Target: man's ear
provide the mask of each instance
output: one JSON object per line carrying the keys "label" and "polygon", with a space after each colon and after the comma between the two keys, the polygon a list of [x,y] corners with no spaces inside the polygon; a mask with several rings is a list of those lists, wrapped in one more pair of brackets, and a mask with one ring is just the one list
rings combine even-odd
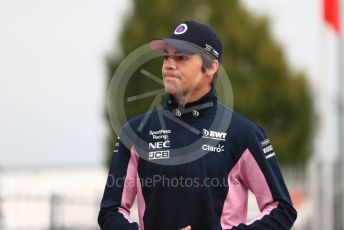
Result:
{"label": "man's ear", "polygon": [[214,60],[209,68],[206,69],[206,73],[208,76],[212,76],[216,73],[219,68],[219,61],[215,59]]}

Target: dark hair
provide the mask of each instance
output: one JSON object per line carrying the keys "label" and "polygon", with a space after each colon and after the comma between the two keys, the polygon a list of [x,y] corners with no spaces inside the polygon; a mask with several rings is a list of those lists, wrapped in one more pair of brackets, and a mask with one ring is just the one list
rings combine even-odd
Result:
{"label": "dark hair", "polygon": [[[206,69],[210,68],[213,63],[216,59],[216,58],[209,54],[204,52],[201,52],[200,54],[202,61],[202,65],[201,67],[203,73],[204,71],[205,73]],[[217,81],[219,69],[214,73],[212,80],[212,86],[216,86],[215,85]]]}

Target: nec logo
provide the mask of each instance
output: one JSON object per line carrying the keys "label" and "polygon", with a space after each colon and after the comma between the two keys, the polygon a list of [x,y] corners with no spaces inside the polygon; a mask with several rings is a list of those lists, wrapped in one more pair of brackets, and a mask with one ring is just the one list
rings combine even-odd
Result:
{"label": "nec logo", "polygon": [[149,143],[149,149],[157,150],[159,151],[150,151],[149,154],[149,160],[160,159],[165,159],[170,158],[170,154],[169,150],[161,150],[163,149],[170,148],[170,141],[159,141],[161,142],[157,142]]}
{"label": "nec logo", "polygon": [[203,129],[202,133],[202,137],[205,138],[219,140],[225,141],[227,139],[225,139],[227,134],[228,133],[215,131],[210,131],[206,129]]}
{"label": "nec logo", "polygon": [[159,142],[149,143],[149,149],[156,149],[169,148],[170,146],[170,141],[163,141]]}

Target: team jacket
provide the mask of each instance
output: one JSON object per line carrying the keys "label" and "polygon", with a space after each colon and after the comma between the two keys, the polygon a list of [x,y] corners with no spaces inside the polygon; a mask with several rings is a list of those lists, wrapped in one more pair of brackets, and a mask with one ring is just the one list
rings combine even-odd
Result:
{"label": "team jacket", "polygon": [[[297,216],[281,174],[272,145],[262,129],[256,124],[239,114],[234,112],[218,101],[212,90],[199,100],[189,104],[182,108],[170,97],[166,106],[134,118],[124,125],[122,133],[117,141],[104,193],[98,218],[98,222],[102,230],[129,229],[163,230],[167,229],[176,230],[190,225],[192,230],[205,229],[243,229],[266,230],[271,229],[282,230],[291,228]],[[256,198],[261,213],[247,224],[247,212],[248,190],[252,191]],[[139,220],[139,225],[130,220],[130,209],[134,201],[137,196]]]}

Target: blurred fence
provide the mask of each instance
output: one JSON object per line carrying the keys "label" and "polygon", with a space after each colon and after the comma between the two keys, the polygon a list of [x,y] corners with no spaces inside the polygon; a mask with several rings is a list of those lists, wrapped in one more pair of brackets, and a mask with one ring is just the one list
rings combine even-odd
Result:
{"label": "blurred fence", "polygon": [[294,207],[295,207],[298,213],[297,219],[294,225],[293,230],[312,230],[311,226],[314,212],[310,189],[311,187],[311,176],[312,172],[309,166],[305,167],[294,165],[290,165],[281,169],[282,173],[288,187]]}
{"label": "blurred fence", "polygon": [[97,218],[99,209],[99,200],[94,198],[88,198],[70,197],[54,194],[49,195],[51,196],[43,196],[21,195],[23,194],[1,197],[0,202],[0,229],[3,230],[54,230],[74,230],[81,229],[90,230],[99,229],[97,222]]}
{"label": "blurred fence", "polygon": [[100,167],[75,167],[55,167],[22,168],[4,169],[0,171],[0,230],[41,230],[84,229],[88,230],[99,229],[97,222],[100,200],[107,176],[107,169]]}
{"label": "blurred fence", "polygon": [[[17,185],[15,190],[12,183],[12,189],[4,193],[0,190],[0,230],[76,230],[80,229],[87,230],[99,229],[97,222],[98,213],[100,204],[101,192],[90,193],[90,189],[85,186],[80,191],[79,195],[67,195],[65,184],[72,179],[75,186],[82,186],[82,184],[77,185],[79,178],[90,178],[94,173],[93,181],[102,181],[97,186],[101,191],[105,184],[106,174],[102,169],[100,172],[96,171],[80,173],[76,176],[75,172],[67,172],[59,173],[65,182],[58,185],[61,189],[61,192],[52,192],[36,195],[40,190],[33,190],[29,188],[30,184],[37,187],[35,183],[35,179],[43,174],[46,178],[40,182],[45,183],[47,187],[51,186],[47,181],[55,181],[52,184],[56,185],[60,179],[56,177],[56,172],[52,174],[43,171],[32,176],[26,177],[28,173],[23,174],[21,173],[8,178],[7,181],[16,180]],[[309,199],[308,193],[309,181],[308,170],[303,167],[292,166],[281,169],[290,190],[293,201],[299,213],[298,219],[293,230],[309,230],[310,215],[311,210],[304,205],[304,201]],[[249,219],[257,215],[258,209],[253,196],[250,196],[249,207]],[[133,205],[131,216],[134,221],[138,221],[136,204]],[[24,176],[26,182],[33,181],[22,186],[23,180]],[[74,180],[70,177],[74,173]],[[2,183],[3,190],[6,183]],[[55,176],[55,180],[52,180],[53,175]]]}

